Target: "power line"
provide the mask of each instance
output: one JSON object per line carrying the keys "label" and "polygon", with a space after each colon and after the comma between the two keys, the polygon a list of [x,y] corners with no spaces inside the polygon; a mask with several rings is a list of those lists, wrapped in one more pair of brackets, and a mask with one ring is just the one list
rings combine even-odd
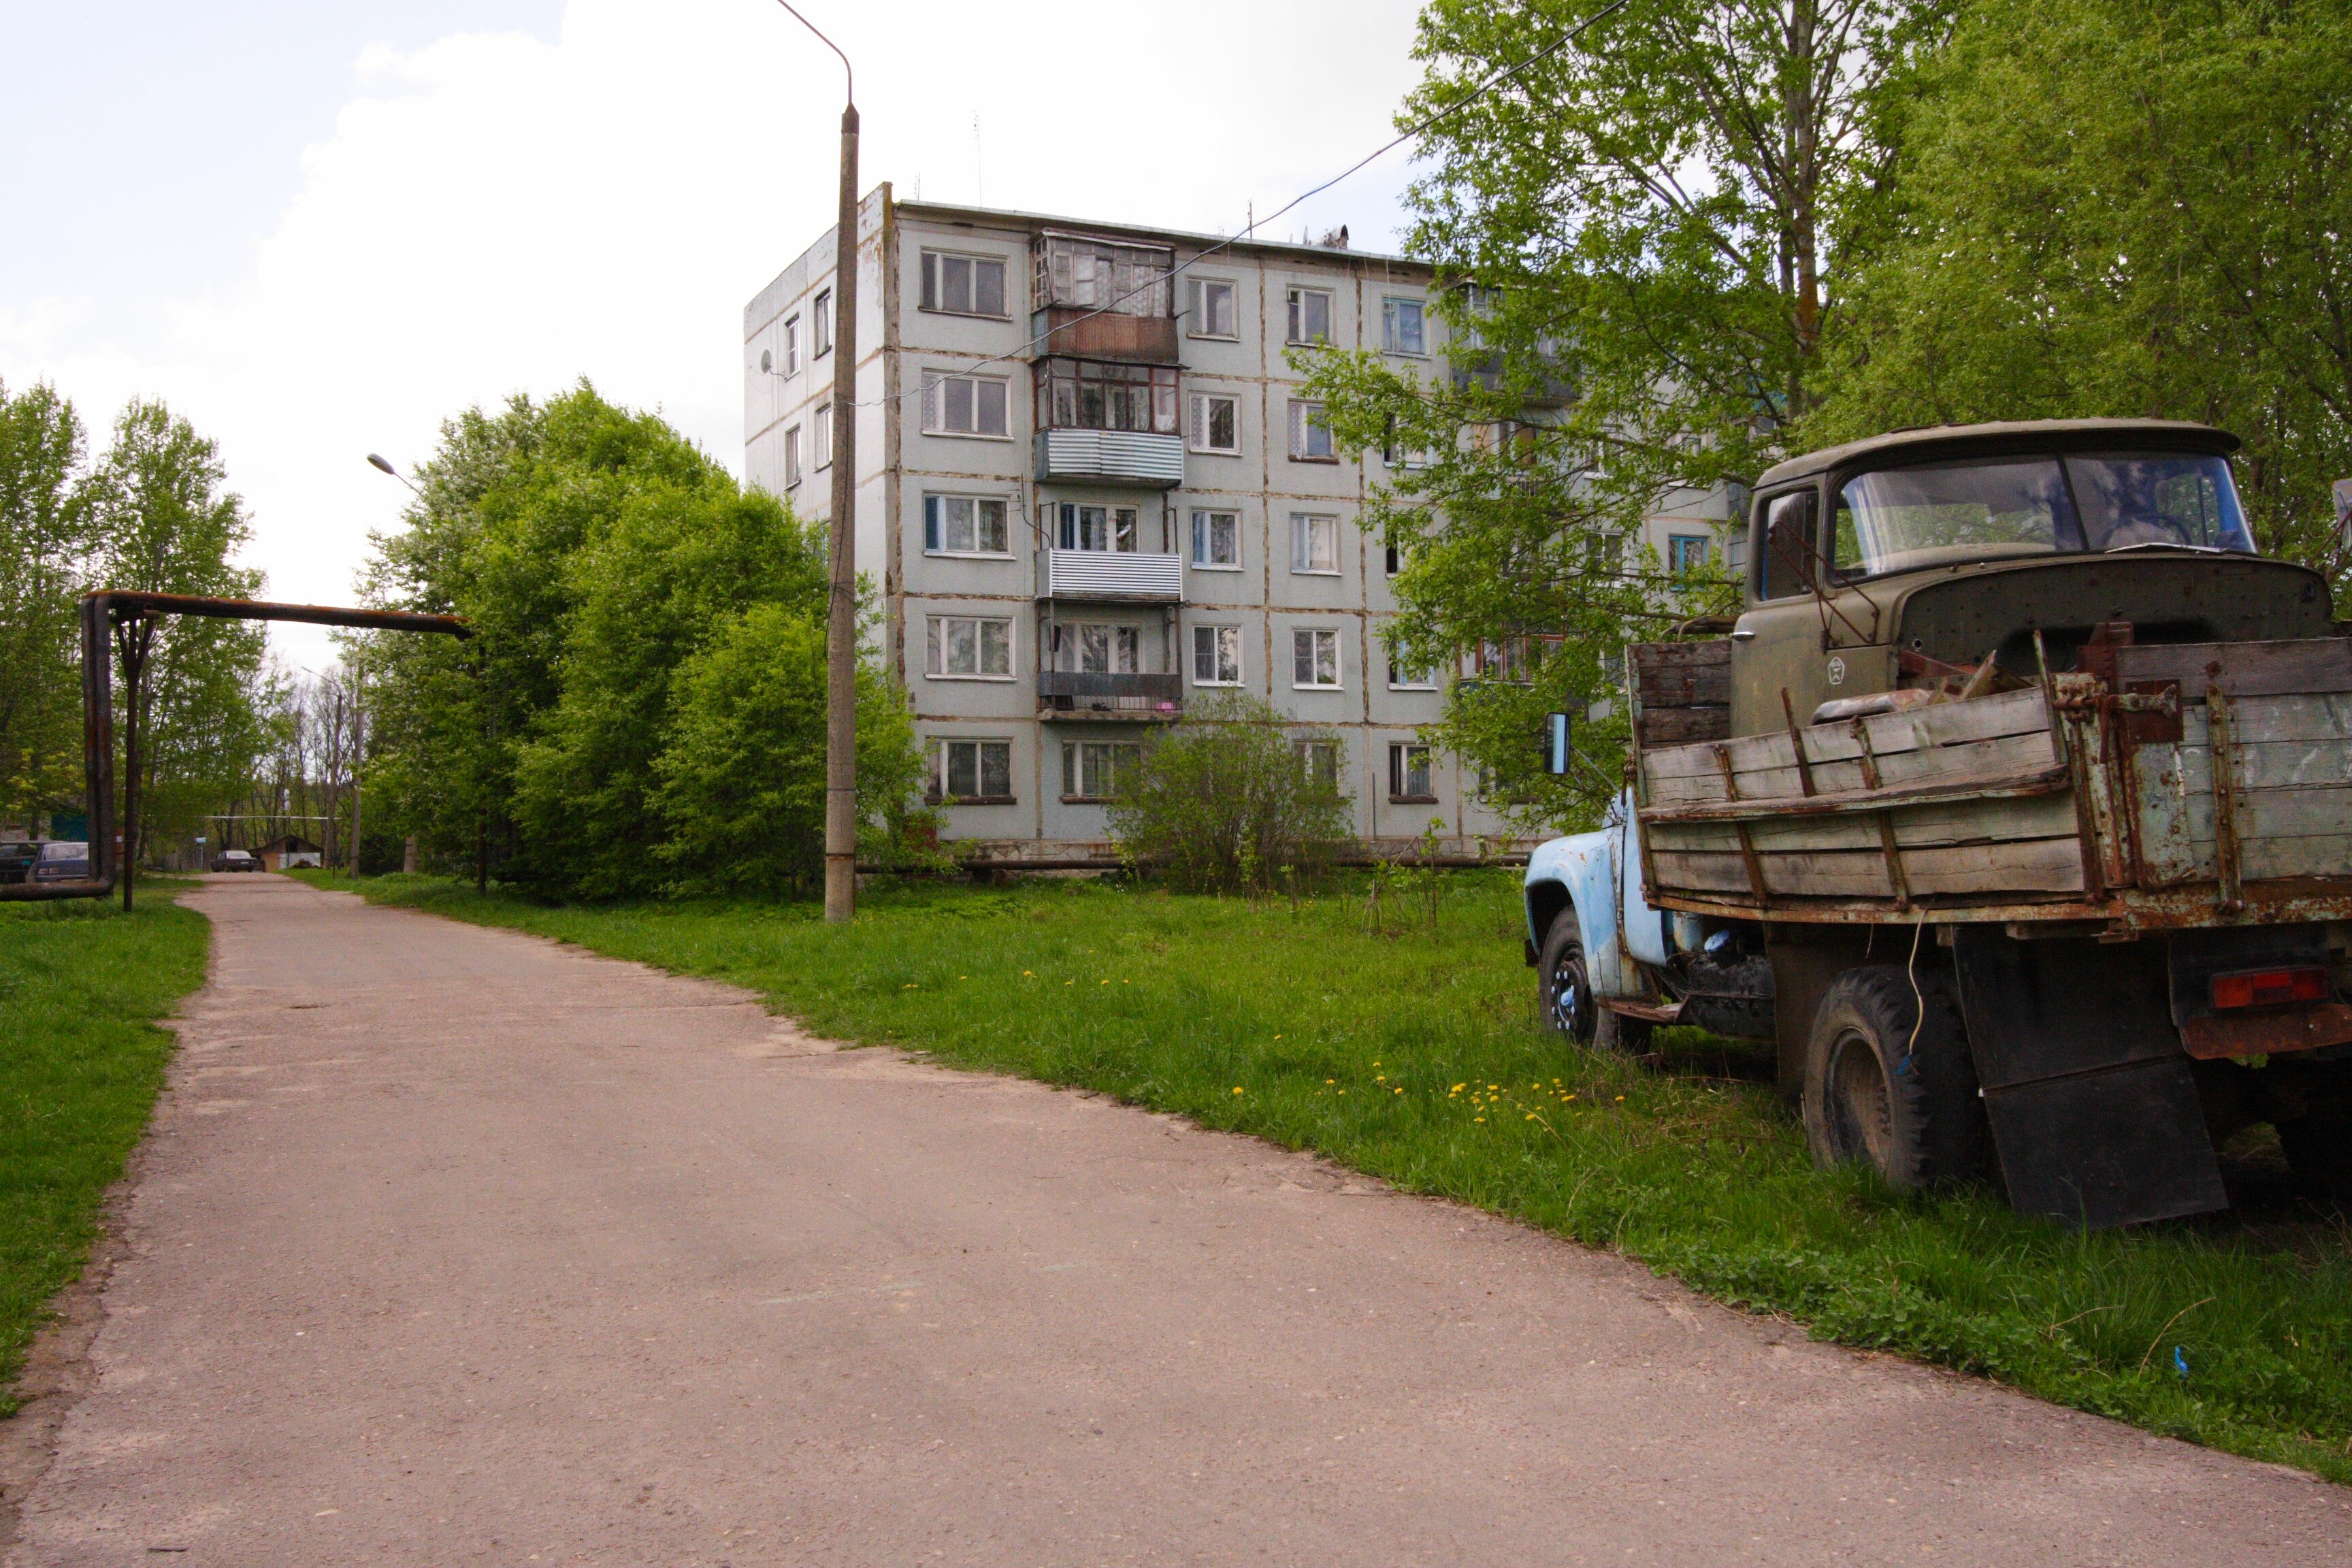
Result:
{"label": "power line", "polygon": [[[1520,63],[1495,72],[1458,100],[1426,116],[1350,166],[1259,219],[1252,210],[1250,221],[1241,233],[1223,239],[1171,269],[1165,280],[1171,285],[1178,275],[1241,241],[1253,238],[1255,228],[1270,223],[1356,174],[1400,146],[1475,103],[1487,93],[1566,47],[1593,26],[1629,5],[1632,0],[1613,0]],[[967,372],[1009,363],[1048,341],[1054,333],[1114,310],[1120,305],[1162,282],[1155,279],[1103,305],[1033,338],[1017,348],[962,367]],[[852,408],[879,406],[924,390],[920,384],[887,397],[851,403]],[[836,267],[842,246],[836,236]]]}

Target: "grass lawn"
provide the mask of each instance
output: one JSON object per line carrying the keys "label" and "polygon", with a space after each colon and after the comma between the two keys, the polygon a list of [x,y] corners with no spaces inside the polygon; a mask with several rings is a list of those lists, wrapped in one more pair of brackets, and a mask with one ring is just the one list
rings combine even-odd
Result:
{"label": "grass lawn", "polygon": [[170,885],[142,878],[136,913],[126,917],[112,900],[0,905],[0,1416],[17,1407],[9,1391],[52,1297],[79,1275],[98,1234],[100,1201],[144,1131],[174,1041],[156,1024],[204,979],[209,931],[205,920],[170,902]]}
{"label": "grass lawn", "polygon": [[370,879],[367,897],[568,940],[600,952],[744,984],[834,1038],[906,1046],[949,1063],[1073,1085],[1328,1156],[1410,1190],[1455,1198],[1639,1258],[1721,1300],[1802,1320],[1816,1335],[1986,1373],[2053,1400],[2229,1450],[2352,1480],[2352,1228],[2280,1195],[2246,1215],[2082,1237],[2016,1216],[1989,1190],[1901,1198],[1853,1173],[1821,1174],[1755,1058],[1687,1031],[1669,1034],[1661,1061],[1640,1066],[1566,1047],[1537,1026],[1513,876],[1466,872],[1447,878],[1433,933],[1424,906],[1388,904],[1388,931],[1370,933],[1361,893],[1302,902],[1220,900],[1087,882],[992,889],[917,886],[869,894],[855,926],[828,929],[810,904],[686,902],[599,908],[547,907],[432,878]]}

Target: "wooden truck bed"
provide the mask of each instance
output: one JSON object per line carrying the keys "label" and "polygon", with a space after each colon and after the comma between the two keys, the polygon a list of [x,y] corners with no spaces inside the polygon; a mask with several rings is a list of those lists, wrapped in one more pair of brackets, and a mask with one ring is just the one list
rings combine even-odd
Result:
{"label": "wooden truck bed", "polygon": [[1727,645],[1652,645],[1633,651],[1636,798],[1647,894],[1659,907],[1785,921],[2103,921],[2129,929],[2352,918],[2352,639],[2128,647],[2107,649],[2100,669],[2046,677],[2022,689],[1739,738],[1682,739],[1727,727],[1713,696],[1727,668]]}

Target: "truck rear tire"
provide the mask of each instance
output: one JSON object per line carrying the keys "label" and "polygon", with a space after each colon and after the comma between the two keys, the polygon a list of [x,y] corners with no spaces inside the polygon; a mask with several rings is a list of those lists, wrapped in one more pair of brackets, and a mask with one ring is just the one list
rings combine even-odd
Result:
{"label": "truck rear tire", "polygon": [[1874,1167],[1890,1186],[1905,1192],[1972,1177],[1983,1168],[1989,1139],[1959,1007],[1949,984],[1941,976],[1924,973],[1916,977],[1925,1014],[1915,998],[1912,975],[1901,965],[1873,965],[1848,970],[1829,987],[1816,1013],[1806,1058],[1802,1110],[1808,1141],[1818,1164],[1863,1163]]}
{"label": "truck rear tire", "polygon": [[[2352,1062],[2301,1063],[2297,1096],[2305,1113],[2273,1122],[2288,1167],[2299,1181],[2336,1200],[2352,1199]],[[2275,1073],[2282,1064],[2274,1061],[2271,1070]]]}

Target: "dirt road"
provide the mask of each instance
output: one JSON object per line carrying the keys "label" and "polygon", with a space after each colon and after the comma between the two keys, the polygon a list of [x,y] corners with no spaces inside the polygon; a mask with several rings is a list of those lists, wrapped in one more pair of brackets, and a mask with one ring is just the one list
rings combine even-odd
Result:
{"label": "dirt road", "polygon": [[1784,1326],[1717,1309],[1635,1268],[1275,1151],[1069,1092],[937,1069],[877,1051],[830,1052],[726,989],[256,877],[215,879],[189,899],[217,923],[217,956],[142,1163],[85,1389],[66,1412],[55,1459],[24,1504],[9,1563],[36,1564],[1076,1564],[1987,1563],[2342,1564],[2352,1546],[2352,1493],[1897,1363],[1811,1344]]}

